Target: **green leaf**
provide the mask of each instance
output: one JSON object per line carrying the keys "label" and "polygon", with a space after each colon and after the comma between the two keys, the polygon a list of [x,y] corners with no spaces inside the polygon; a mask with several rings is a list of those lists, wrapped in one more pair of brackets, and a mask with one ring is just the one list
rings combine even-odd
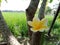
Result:
{"label": "green leaf", "polygon": [[52,1],[54,0],[50,0],[50,4]]}

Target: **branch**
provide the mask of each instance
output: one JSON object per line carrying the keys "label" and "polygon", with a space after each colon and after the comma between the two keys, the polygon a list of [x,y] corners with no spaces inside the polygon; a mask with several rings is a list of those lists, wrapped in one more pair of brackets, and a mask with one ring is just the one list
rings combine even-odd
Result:
{"label": "branch", "polygon": [[3,35],[6,39],[8,43],[8,45],[10,44],[11,45],[21,45],[11,32],[8,27],[2,15],[1,10],[0,12],[0,30],[3,34]]}
{"label": "branch", "polygon": [[43,1],[39,10],[39,14],[38,15],[39,19],[40,19],[44,18],[45,9],[47,0],[43,0]]}
{"label": "branch", "polygon": [[32,20],[34,16],[38,6],[39,2],[39,0],[31,0],[29,7],[26,9],[26,12],[27,20],[30,21]]}
{"label": "branch", "polygon": [[50,33],[55,22],[60,10],[60,2],[59,5],[54,18],[50,27],[49,31],[48,32],[48,36],[51,36]]}
{"label": "branch", "polygon": [[[42,32],[36,32],[32,34],[32,41],[31,39],[32,44],[30,45],[42,45],[41,41],[42,43],[41,38],[42,40]],[[44,18],[44,13],[47,0],[43,0],[43,1],[39,10],[38,18],[40,19]]]}
{"label": "branch", "polygon": [[[37,9],[39,2],[39,0],[31,0],[29,7],[26,9],[26,13],[27,21],[31,21],[33,18]],[[30,29],[30,27],[27,23],[28,27],[28,34],[31,41],[32,31]]]}

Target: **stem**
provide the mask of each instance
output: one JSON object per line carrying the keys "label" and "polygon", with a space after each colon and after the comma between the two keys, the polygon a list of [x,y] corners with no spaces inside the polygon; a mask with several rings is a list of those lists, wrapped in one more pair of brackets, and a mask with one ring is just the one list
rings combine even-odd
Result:
{"label": "stem", "polygon": [[55,22],[60,10],[60,2],[56,13],[53,20],[49,30],[48,32],[48,36],[51,36],[50,33]]}

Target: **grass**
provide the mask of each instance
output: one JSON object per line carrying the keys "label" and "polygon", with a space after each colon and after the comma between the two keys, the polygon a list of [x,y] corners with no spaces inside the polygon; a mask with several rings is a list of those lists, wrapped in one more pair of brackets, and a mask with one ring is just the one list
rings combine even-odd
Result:
{"label": "grass", "polygon": [[[28,33],[27,26],[26,16],[25,12],[2,12],[4,18],[8,26],[11,31],[16,37],[21,35],[22,36],[28,36],[27,33]],[[58,17],[56,21],[52,30],[52,33],[55,34],[60,34],[60,17]],[[48,26],[49,28],[51,24],[54,16],[50,15],[47,15],[44,17],[48,19]],[[49,42],[45,40],[45,42],[49,45],[53,45],[51,44],[55,45],[52,43],[53,44],[49,43],[46,42]],[[59,35],[59,37],[60,37],[60,36]],[[45,44],[44,43],[44,45],[45,45]]]}
{"label": "grass", "polygon": [[[27,25],[26,16],[25,12],[2,12],[4,18],[8,26],[12,33],[16,36],[22,35],[23,37],[23,35],[26,36],[27,36],[27,32],[28,34],[27,29]],[[57,19],[52,30],[55,30],[54,33],[58,32],[57,33],[59,32],[60,34],[60,27],[59,29],[60,25],[60,20],[59,22],[60,18],[57,18]],[[50,15],[47,15],[44,17],[48,19],[48,26],[49,28],[51,24],[54,16]],[[57,31],[56,32],[56,30],[57,30]]]}
{"label": "grass", "polygon": [[26,17],[25,13],[21,12],[2,12],[4,18],[8,26],[11,31],[15,36],[20,35],[21,35],[22,32],[25,36],[27,32],[27,26],[26,21]]}

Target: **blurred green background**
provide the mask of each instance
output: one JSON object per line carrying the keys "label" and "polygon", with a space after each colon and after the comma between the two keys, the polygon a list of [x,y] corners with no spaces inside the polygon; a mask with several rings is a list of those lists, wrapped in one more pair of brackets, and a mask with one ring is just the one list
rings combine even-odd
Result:
{"label": "blurred green background", "polygon": [[[28,36],[27,23],[26,16],[25,12],[2,12],[4,18],[8,26],[11,31],[16,37],[21,35],[26,36]],[[60,32],[60,13],[56,20],[54,25],[52,31],[54,34],[59,34]],[[54,17],[54,15],[45,15],[45,18],[49,19],[48,20],[48,26],[49,28],[51,24]],[[36,13],[36,15],[37,15],[37,14]]]}

